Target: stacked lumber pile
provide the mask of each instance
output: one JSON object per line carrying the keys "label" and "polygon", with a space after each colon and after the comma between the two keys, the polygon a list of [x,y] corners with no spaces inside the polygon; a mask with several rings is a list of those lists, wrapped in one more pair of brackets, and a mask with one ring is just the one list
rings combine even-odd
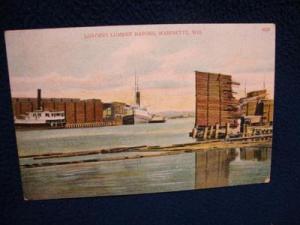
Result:
{"label": "stacked lumber pile", "polygon": [[245,114],[245,115],[249,116],[247,115],[257,115],[258,101],[249,101],[251,102],[247,102],[243,107]]}
{"label": "stacked lumber pile", "polygon": [[237,111],[238,101],[234,98],[233,94],[232,85],[238,85],[238,83],[232,81],[231,75],[216,74],[212,73],[201,72],[195,71],[196,83],[196,126],[213,126],[217,124],[224,126],[228,123],[232,124],[234,121],[234,119],[237,115]]}
{"label": "stacked lumber pile", "polygon": [[244,115],[247,116],[262,116],[262,121],[260,121],[264,124],[268,124],[273,122],[274,101],[273,99],[268,99],[268,95],[267,90],[263,89],[264,90],[253,91],[246,94],[248,95],[244,98],[241,98],[240,101],[241,109]]}
{"label": "stacked lumber pile", "polygon": [[[42,98],[41,103],[42,109],[46,111],[65,111],[66,121],[69,124],[78,123],[82,123],[103,122],[103,102],[99,99],[94,99],[82,100],[75,98]],[[38,109],[37,104],[37,98],[12,98],[14,116],[19,117],[24,114],[31,112]]]}
{"label": "stacked lumber pile", "polygon": [[76,102],[75,105],[76,119],[76,123],[84,123],[86,119],[85,116],[86,118],[85,106],[85,102],[83,101],[78,101],[80,102]]}
{"label": "stacked lumber pile", "polygon": [[93,99],[89,99],[91,100],[86,100],[85,103],[85,120],[86,118],[85,122],[94,122],[95,120],[95,100]]}
{"label": "stacked lumber pile", "polygon": [[267,90],[265,89],[256,91],[248,92],[247,94],[247,98],[257,97],[261,97],[266,98],[267,96]]}
{"label": "stacked lumber pile", "polygon": [[263,89],[264,90],[260,90],[249,92],[248,92],[246,97],[240,99],[240,101],[241,109],[244,115],[249,116],[257,115],[261,115],[263,110],[262,105],[260,105],[261,100],[263,100],[267,99],[267,90]]}
{"label": "stacked lumber pile", "polygon": [[75,106],[75,102],[67,102],[65,103],[66,105],[66,110],[65,114],[67,123],[72,124],[72,123],[76,123],[76,115]]}
{"label": "stacked lumber pile", "polygon": [[265,123],[269,123],[273,122],[274,105],[274,100],[266,99],[268,100],[263,100],[261,101],[263,105],[263,115],[262,113],[263,118],[263,122]]}

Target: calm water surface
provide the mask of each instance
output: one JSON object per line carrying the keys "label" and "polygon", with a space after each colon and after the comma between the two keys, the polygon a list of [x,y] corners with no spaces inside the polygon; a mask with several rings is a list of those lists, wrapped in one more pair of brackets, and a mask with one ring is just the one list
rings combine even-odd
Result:
{"label": "calm water surface", "polygon": [[261,183],[268,182],[270,177],[270,162],[271,148],[237,148],[233,149],[210,150],[206,152],[185,153],[174,155],[149,158],[144,158],[79,164],[32,168],[27,168],[21,167],[24,195],[28,199],[42,199],[98,196],[134,194],[173,191],[199,189],[246,184]]}
{"label": "calm water surface", "polygon": [[149,124],[142,124],[121,126],[90,128],[63,129],[49,130],[17,131],[17,138],[18,150],[21,155],[28,154],[63,151],[90,150],[126,146],[149,145],[159,145],[163,146],[167,145],[193,142],[195,139],[190,138],[188,134],[192,130],[194,123],[194,118],[187,118],[185,119],[177,119],[169,120],[165,123]]}
{"label": "calm water surface", "polygon": [[[267,182],[270,177],[271,147],[246,147],[248,148],[214,149],[204,152],[203,151],[156,157],[109,161],[29,168],[21,167],[24,195],[28,199],[42,199],[97,196],[133,194],[198,189]],[[194,122],[194,118],[169,120],[164,124],[145,124],[129,126],[58,130],[26,131],[17,132],[18,149],[21,154],[31,154],[62,151],[77,151],[125,146],[150,145],[166,145],[193,142],[192,138],[188,137]],[[54,159],[36,160],[40,163],[56,161],[69,161],[94,157],[102,158],[114,156],[140,154],[136,152],[128,153],[104,154]],[[34,159],[21,159],[19,164],[33,163]]]}

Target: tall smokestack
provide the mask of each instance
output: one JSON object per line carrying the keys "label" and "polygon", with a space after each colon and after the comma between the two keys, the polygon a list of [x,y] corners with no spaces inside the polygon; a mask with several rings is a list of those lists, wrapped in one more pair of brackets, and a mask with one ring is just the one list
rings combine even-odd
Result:
{"label": "tall smokestack", "polygon": [[136,103],[139,107],[140,105],[140,93],[138,85],[138,80],[136,76],[136,73],[135,75],[135,97]]}
{"label": "tall smokestack", "polygon": [[140,93],[138,90],[136,93],[136,104],[140,106]]}
{"label": "tall smokestack", "polygon": [[41,89],[37,89],[37,109],[40,110],[41,110]]}

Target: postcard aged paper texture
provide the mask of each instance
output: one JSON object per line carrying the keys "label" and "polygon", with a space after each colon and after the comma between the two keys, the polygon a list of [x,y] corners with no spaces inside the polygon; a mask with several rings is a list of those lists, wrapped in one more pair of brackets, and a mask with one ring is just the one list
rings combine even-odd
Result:
{"label": "postcard aged paper texture", "polygon": [[275,24],[181,24],[172,25],[119,26],[6,31],[5,35],[12,97],[13,112],[24,197],[28,200],[135,194],[199,189],[270,182],[274,96]]}

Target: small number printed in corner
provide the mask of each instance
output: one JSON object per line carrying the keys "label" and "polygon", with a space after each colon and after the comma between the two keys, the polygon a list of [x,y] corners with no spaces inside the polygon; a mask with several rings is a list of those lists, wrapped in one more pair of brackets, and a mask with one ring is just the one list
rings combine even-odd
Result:
{"label": "small number printed in corner", "polygon": [[266,26],[262,28],[262,30],[263,32],[267,32],[271,31],[271,27],[270,26]]}

